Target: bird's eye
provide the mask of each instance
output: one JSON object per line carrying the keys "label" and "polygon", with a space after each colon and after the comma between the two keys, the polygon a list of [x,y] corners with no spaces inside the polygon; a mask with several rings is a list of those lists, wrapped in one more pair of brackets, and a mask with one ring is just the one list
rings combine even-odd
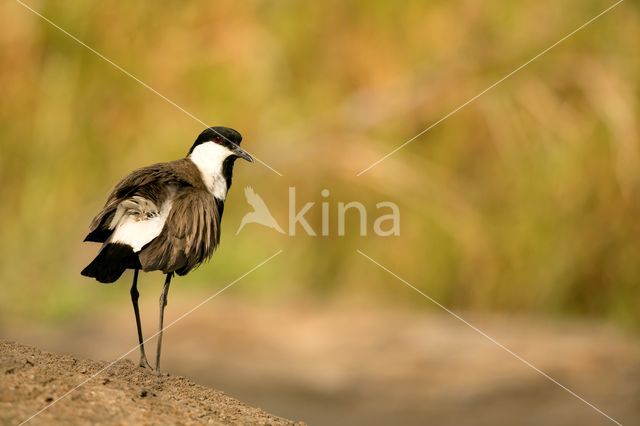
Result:
{"label": "bird's eye", "polygon": [[220,136],[215,136],[214,138],[214,142],[218,144],[222,142],[222,137]]}

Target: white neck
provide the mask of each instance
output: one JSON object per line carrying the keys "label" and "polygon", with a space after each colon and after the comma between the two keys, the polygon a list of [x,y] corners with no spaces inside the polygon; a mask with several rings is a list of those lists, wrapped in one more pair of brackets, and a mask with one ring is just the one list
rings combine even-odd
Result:
{"label": "white neck", "polygon": [[224,177],[222,173],[222,167],[224,160],[232,154],[229,149],[213,142],[205,142],[195,147],[189,157],[199,170],[203,180],[209,191],[213,196],[221,200],[225,200],[228,188]]}

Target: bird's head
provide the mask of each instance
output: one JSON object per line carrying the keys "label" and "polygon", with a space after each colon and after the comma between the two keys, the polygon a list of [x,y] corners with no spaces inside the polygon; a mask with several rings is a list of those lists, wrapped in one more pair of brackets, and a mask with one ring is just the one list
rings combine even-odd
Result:
{"label": "bird's head", "polygon": [[192,156],[198,151],[205,151],[209,153],[216,153],[218,157],[226,158],[228,157],[244,159],[249,162],[253,162],[253,158],[244,150],[240,146],[242,137],[240,133],[233,129],[225,127],[209,127],[202,132],[197,138],[189,151],[188,155]]}

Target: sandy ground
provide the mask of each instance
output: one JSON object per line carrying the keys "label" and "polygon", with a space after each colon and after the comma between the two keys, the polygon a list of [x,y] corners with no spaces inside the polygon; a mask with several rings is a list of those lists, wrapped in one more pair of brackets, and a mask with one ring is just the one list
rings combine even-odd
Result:
{"label": "sandy ground", "polygon": [[[163,368],[170,373],[185,376],[199,384],[218,389],[253,406],[287,418],[298,419],[312,425],[427,425],[530,425],[553,424],[589,426],[615,424],[600,413],[451,316],[432,312],[398,312],[356,307],[287,306],[255,305],[220,297],[191,314],[164,333]],[[640,425],[640,343],[637,338],[607,325],[583,321],[544,321],[536,318],[477,315],[460,312],[467,320],[622,424]],[[57,325],[0,323],[0,336],[52,351],[93,359],[113,359],[136,346],[135,325],[124,288],[121,305]],[[146,336],[156,330],[157,296],[151,293],[143,304],[143,323]],[[202,299],[182,298],[177,291],[167,310],[168,323],[188,310]],[[153,400],[134,397],[144,386],[132,387],[133,399],[148,403]],[[147,352],[153,357],[155,344],[151,341]],[[78,373],[73,382],[79,382],[85,375]],[[42,400],[31,403],[34,408],[41,406]]]}
{"label": "sandy ground", "polygon": [[166,375],[157,376],[147,370],[137,367],[129,360],[119,361],[63,399],[56,400],[106,367],[108,363],[77,359],[68,355],[58,355],[40,351],[31,347],[10,342],[0,341],[0,423],[5,424],[18,424],[29,418],[43,408],[51,406],[31,420],[28,424],[79,424],[104,424],[113,425],[136,424],[168,424],[177,425],[200,424],[227,425],[295,425],[295,423],[272,415],[242,403],[222,393],[196,384],[185,378]]}

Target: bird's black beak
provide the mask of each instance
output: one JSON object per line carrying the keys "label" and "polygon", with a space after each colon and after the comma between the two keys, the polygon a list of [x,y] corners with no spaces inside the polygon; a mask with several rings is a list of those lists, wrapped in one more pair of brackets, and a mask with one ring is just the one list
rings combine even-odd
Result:
{"label": "bird's black beak", "polygon": [[253,158],[245,151],[239,146],[235,146],[233,150],[234,155],[243,159],[249,162],[253,162]]}

